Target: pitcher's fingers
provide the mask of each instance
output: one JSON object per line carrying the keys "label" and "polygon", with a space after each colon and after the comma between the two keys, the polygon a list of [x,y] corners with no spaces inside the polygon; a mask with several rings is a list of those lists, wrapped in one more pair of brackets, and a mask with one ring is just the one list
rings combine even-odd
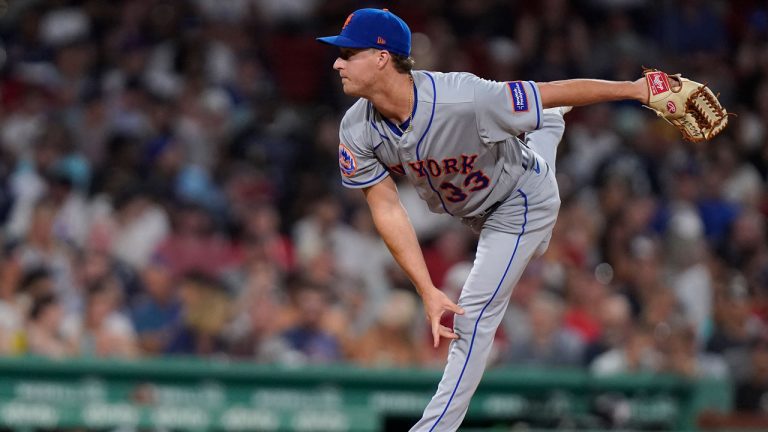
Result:
{"label": "pitcher's fingers", "polygon": [[457,314],[462,315],[465,313],[465,310],[461,307],[455,304],[454,304],[453,312]]}
{"label": "pitcher's fingers", "polygon": [[439,344],[440,332],[440,328],[439,319],[436,319],[432,321],[432,331],[434,348],[437,348]]}
{"label": "pitcher's fingers", "polygon": [[446,327],[441,325],[440,328],[440,332],[441,336],[450,339],[460,339],[459,335],[454,332],[450,329]]}
{"label": "pitcher's fingers", "polygon": [[448,299],[448,303],[445,307],[445,309],[455,313],[456,314],[462,315],[465,313],[464,309],[449,300]]}

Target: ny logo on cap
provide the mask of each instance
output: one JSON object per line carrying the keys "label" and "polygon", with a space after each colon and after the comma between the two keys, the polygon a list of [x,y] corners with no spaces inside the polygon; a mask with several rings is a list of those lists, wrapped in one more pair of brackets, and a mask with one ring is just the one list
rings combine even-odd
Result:
{"label": "ny logo on cap", "polygon": [[351,13],[346,19],[343,25],[342,30],[344,30],[350,22],[352,18],[354,15],[354,13]]}

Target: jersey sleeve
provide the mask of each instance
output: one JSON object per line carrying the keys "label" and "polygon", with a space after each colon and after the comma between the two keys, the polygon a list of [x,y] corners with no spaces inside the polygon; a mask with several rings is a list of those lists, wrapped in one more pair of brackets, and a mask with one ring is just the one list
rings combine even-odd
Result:
{"label": "jersey sleeve", "polygon": [[513,136],[539,129],[541,125],[542,115],[541,97],[537,85],[531,81],[521,81],[499,82],[477,79],[474,88],[474,103],[479,134],[485,143],[499,142]]}
{"label": "jersey sleeve", "polygon": [[339,134],[340,142],[338,151],[340,172],[342,184],[349,188],[363,188],[375,185],[387,177],[389,172],[376,156],[367,126],[365,116],[357,116],[352,112],[348,112],[341,123]]}

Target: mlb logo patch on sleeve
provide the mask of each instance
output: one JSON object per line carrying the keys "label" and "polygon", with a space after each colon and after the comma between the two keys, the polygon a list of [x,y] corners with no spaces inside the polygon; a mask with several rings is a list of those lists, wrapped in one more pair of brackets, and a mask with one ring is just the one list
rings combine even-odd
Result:
{"label": "mlb logo patch on sleeve", "polygon": [[508,82],[509,87],[512,100],[513,108],[515,112],[526,112],[529,110],[527,93],[522,82],[518,81]]}
{"label": "mlb logo patch on sleeve", "polygon": [[352,152],[342,143],[340,143],[339,148],[339,164],[342,174],[347,177],[354,175],[357,169],[356,161]]}

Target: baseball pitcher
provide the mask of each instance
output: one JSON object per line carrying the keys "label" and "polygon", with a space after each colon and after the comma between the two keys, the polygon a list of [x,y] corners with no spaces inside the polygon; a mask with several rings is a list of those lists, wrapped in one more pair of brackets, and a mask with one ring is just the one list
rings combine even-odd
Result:
{"label": "baseball pitcher", "polygon": [[[652,69],[635,82],[617,82],[587,79],[577,79],[545,83],[528,81],[492,82],[467,73],[444,73],[414,70],[411,52],[411,33],[405,22],[386,9],[359,9],[348,16],[339,35],[317,38],[321,42],[338,47],[341,51],[333,66],[339,74],[345,94],[361,98],[345,114],[340,127],[339,163],[343,185],[363,190],[377,229],[397,262],[410,278],[423,301],[436,347],[441,337],[452,340],[447,363],[437,391],[412,431],[454,431],[460,426],[483,373],[495,333],[505,311],[512,291],[529,260],[546,249],[561,204],[555,177],[555,154],[564,129],[563,115],[573,106],[628,99],[640,101],[680,128],[686,138],[693,140],[709,139],[726,127],[727,115],[706,86]],[[415,233],[399,200],[393,176],[406,176],[432,211],[454,215],[480,234],[475,262],[456,305],[431,282]],[[442,314],[456,313],[453,330],[440,325]]]}

